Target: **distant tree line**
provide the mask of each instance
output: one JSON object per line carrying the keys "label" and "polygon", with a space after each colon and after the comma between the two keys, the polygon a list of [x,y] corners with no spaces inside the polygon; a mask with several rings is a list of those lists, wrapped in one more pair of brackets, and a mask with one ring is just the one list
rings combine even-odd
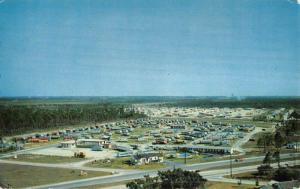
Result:
{"label": "distant tree line", "polygon": [[224,99],[216,98],[192,99],[179,99],[174,102],[169,102],[161,105],[163,106],[167,106],[188,107],[201,107],[206,108],[217,107],[221,108],[225,107],[232,108],[292,108],[299,109],[300,107],[300,98],[296,97],[292,98],[292,97],[288,98],[287,96],[286,98],[280,97],[247,97],[243,99],[231,98],[222,98]]}
{"label": "distant tree line", "polygon": [[122,104],[147,103],[155,103],[155,105],[159,104],[162,106],[168,106],[191,107],[202,107],[207,108],[214,107],[249,108],[291,108],[300,109],[300,98],[296,96],[297,97],[282,97],[278,96],[274,97],[237,97],[213,96],[209,97],[193,96],[138,96],[116,97],[91,97],[85,96],[87,97],[33,97],[35,98],[28,97],[24,97],[8,98],[0,97],[0,105],[10,104],[13,105],[28,105],[37,104],[35,105],[47,104],[51,105],[56,104],[95,104],[99,103],[102,104],[107,103],[118,104]]}
{"label": "distant tree line", "polygon": [[81,123],[92,123],[108,121],[118,119],[122,119],[142,117],[145,116],[131,111],[126,111],[124,106],[115,104],[62,104],[60,105],[36,105],[22,106],[14,105],[4,106],[0,106],[0,136],[4,136],[8,135],[19,134],[27,131],[31,131],[39,129],[43,129],[56,128],[60,126],[67,125],[73,125]]}

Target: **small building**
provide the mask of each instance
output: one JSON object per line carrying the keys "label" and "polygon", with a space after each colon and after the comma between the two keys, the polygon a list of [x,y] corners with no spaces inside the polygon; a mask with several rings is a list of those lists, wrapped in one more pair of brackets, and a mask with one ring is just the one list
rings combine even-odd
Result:
{"label": "small building", "polygon": [[163,156],[162,156],[158,153],[145,153],[141,154],[137,154],[132,157],[131,162],[133,164],[141,165],[146,164],[148,164],[154,162],[160,163],[158,162],[163,162]]}
{"label": "small building", "polygon": [[267,185],[260,186],[259,189],[296,189],[300,187],[300,181],[298,180],[293,180],[291,181],[287,181],[281,182],[271,183]]}
{"label": "small building", "polygon": [[60,143],[60,147],[63,148],[71,148],[76,147],[76,143],[75,140],[66,140],[68,141],[64,141]]}
{"label": "small building", "polygon": [[296,149],[294,150],[298,151],[300,147],[300,142],[290,142],[292,143],[288,143],[287,146],[288,149]]}
{"label": "small building", "polygon": [[239,129],[240,131],[249,132],[253,131],[255,128],[255,126],[253,125],[243,125],[245,126],[240,126]]}
{"label": "small building", "polygon": [[110,143],[104,143],[103,146],[103,148],[110,149],[112,149],[112,144]]}
{"label": "small building", "polygon": [[115,150],[122,152],[127,152],[132,151],[132,148],[130,147],[117,145],[114,147],[114,151]]}
{"label": "small building", "polygon": [[171,125],[170,128],[173,129],[185,129],[186,128],[185,125]]}
{"label": "small building", "polygon": [[215,146],[203,146],[199,145],[197,146],[181,146],[175,147],[175,150],[181,150],[185,149],[189,151],[196,151],[206,153],[210,153],[225,154],[229,154],[233,152],[233,148],[229,147]]}
{"label": "small building", "polygon": [[11,144],[5,143],[1,143],[0,141],[0,151],[4,152],[5,151],[11,148],[13,146]]}
{"label": "small building", "polygon": [[36,143],[40,143],[47,142],[50,140],[46,137],[41,137],[39,138],[33,138],[29,139],[29,142]]}
{"label": "small building", "polygon": [[157,138],[153,144],[167,144],[168,143],[167,139],[163,138],[158,138],[158,140]]}
{"label": "small building", "polygon": [[79,139],[76,141],[76,145],[77,147],[90,148],[94,146],[104,146],[102,145],[106,143],[106,141],[105,140],[97,139]]}
{"label": "small building", "polygon": [[103,135],[101,138],[104,140],[109,141],[111,137],[112,136],[107,135]]}
{"label": "small building", "polygon": [[128,151],[124,152],[119,152],[117,153],[117,157],[128,157],[132,155],[132,152],[126,152]]}

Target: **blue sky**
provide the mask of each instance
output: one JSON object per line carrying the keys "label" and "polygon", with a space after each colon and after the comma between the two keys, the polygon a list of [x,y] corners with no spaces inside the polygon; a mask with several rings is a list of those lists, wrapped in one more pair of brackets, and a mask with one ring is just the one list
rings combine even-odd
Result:
{"label": "blue sky", "polygon": [[286,95],[291,96],[300,95],[300,70],[299,53],[300,5],[291,0],[152,0],[7,0],[0,0],[0,96],[142,96],[162,95],[189,96],[228,96],[232,94],[241,96]]}

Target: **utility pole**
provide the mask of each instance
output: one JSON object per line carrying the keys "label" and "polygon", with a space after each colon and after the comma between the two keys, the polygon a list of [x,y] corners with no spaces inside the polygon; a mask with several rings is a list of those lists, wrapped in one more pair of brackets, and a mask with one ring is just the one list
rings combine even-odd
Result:
{"label": "utility pole", "polygon": [[233,140],[231,137],[230,142],[230,173],[231,179],[233,177],[232,174],[232,161],[233,147],[232,149],[233,144]]}
{"label": "utility pole", "polygon": [[294,150],[295,150],[293,155],[294,159],[294,166],[296,166],[296,146],[294,146]]}
{"label": "utility pole", "polygon": [[185,157],[184,162],[186,165],[187,152],[187,148],[185,148]]}
{"label": "utility pole", "polygon": [[231,179],[233,177],[232,174],[232,150],[231,148],[230,155],[230,173]]}

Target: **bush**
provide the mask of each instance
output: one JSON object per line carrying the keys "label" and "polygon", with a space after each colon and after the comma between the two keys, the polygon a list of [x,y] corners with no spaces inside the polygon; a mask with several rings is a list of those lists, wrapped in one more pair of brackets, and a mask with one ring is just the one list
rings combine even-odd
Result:
{"label": "bush", "polygon": [[273,172],[273,169],[270,165],[266,164],[264,165],[262,165],[257,168],[258,170],[258,174],[261,176],[271,176]]}
{"label": "bush", "polygon": [[169,189],[173,188],[188,189],[194,189],[198,188],[199,189],[204,188],[206,181],[203,177],[196,172],[189,171],[185,171],[181,169],[173,169],[175,170],[161,171],[159,172],[157,177],[151,177],[147,176],[146,175],[144,179],[137,179],[129,183],[126,184],[127,188],[132,189]]}
{"label": "bush", "polygon": [[278,181],[285,181],[296,180],[300,178],[300,170],[298,169],[294,169],[290,168],[280,167],[281,168],[277,169],[274,175],[274,179]]}

